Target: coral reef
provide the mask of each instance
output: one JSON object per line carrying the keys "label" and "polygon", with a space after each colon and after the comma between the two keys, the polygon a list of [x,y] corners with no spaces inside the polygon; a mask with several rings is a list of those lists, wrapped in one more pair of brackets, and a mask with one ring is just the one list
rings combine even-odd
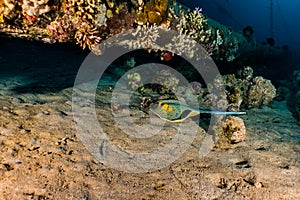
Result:
{"label": "coral reef", "polygon": [[177,19],[179,22],[176,28],[182,33],[186,34],[195,40],[203,46],[215,59],[231,61],[235,59],[237,52],[239,43],[237,38],[227,37],[232,34],[232,31],[229,29],[221,27],[216,27],[213,21],[209,20],[206,16],[202,14],[202,9],[196,8],[195,10],[187,12],[188,13],[181,12],[181,16]]}
{"label": "coral reef", "polygon": [[210,42],[209,40],[208,40],[211,34],[211,30],[208,30],[207,18],[201,13],[201,10],[195,9],[197,10],[190,11],[186,13],[181,13],[181,18],[177,27],[180,32],[188,35],[192,38],[201,43]]}
{"label": "coral reef", "polygon": [[213,84],[208,84],[208,88],[211,93],[204,96],[204,101],[216,108],[224,110],[238,111],[241,108],[250,108],[259,107],[263,105],[266,105],[275,98],[276,94],[276,89],[273,85],[270,80],[265,79],[261,76],[253,77],[253,69],[247,66],[238,73],[240,77],[237,77],[233,74],[226,75],[220,76],[215,79]]}
{"label": "coral reef", "polygon": [[107,26],[109,30],[109,33],[113,35],[117,34],[129,29],[133,28],[136,17],[136,14],[134,10],[133,9],[130,13],[126,5],[121,5],[123,6],[119,6],[118,11],[114,11],[117,12],[109,18],[107,20]]}
{"label": "coral reef", "polygon": [[18,24],[24,26],[30,26],[34,24],[39,16],[40,16],[51,11],[51,10],[56,7],[52,7],[55,3],[60,4],[55,1],[43,0],[19,0],[15,1],[9,0],[1,0],[0,3],[0,19],[1,17],[0,23],[8,22],[12,24]]}
{"label": "coral reef", "polygon": [[173,92],[177,91],[179,82],[179,79],[175,77],[174,77],[173,73],[168,70],[162,70],[160,71],[159,71],[157,75],[158,75],[153,78],[152,82],[162,85],[166,90],[171,90]]}
{"label": "coral reef", "polygon": [[71,40],[73,37],[74,39],[75,32],[80,23],[74,18],[66,10],[66,13],[62,16],[51,22],[50,25],[47,26],[47,33],[50,37],[48,41],[48,42],[53,43],[56,41],[61,42],[65,42]]}
{"label": "coral reef", "polygon": [[0,13],[3,22],[4,22],[4,18],[9,19],[14,19],[18,13],[19,12],[17,8],[18,7],[22,8],[22,1],[6,0],[0,0]]}
{"label": "coral reef", "polygon": [[[174,76],[171,72],[171,71],[163,69],[164,70],[147,71],[143,71],[142,76],[141,74],[137,72],[129,73],[127,76],[127,83],[128,87],[135,90],[138,89],[138,91],[144,94],[147,93],[151,94],[154,92],[161,95],[172,95],[172,93],[180,91],[179,83],[179,79]],[[146,86],[143,84],[146,82],[151,83]]]}
{"label": "coral reef", "polygon": [[81,23],[79,28],[76,30],[75,37],[77,42],[75,43],[79,44],[84,50],[88,46],[91,50],[96,49],[96,45],[99,44],[102,38],[98,36],[97,37],[98,29],[95,27],[93,27],[89,25],[90,24],[83,22],[85,23]]}
{"label": "coral reef", "polygon": [[105,32],[105,25],[106,21],[104,16],[107,11],[107,6],[98,0],[91,1],[87,1],[83,0],[77,1],[66,0],[63,5],[64,11],[61,18],[59,17],[54,21],[60,21],[60,19],[66,18],[65,29],[66,30],[65,34],[71,36],[71,38],[76,40],[76,43],[80,45],[84,49],[87,47],[92,50],[95,49],[95,45],[99,44],[102,38],[103,34],[100,30],[104,30],[102,31]]}
{"label": "coral reef", "polygon": [[247,98],[244,99],[243,104],[246,105],[244,106],[249,108],[256,107],[260,107],[261,105],[265,105],[267,104],[275,98],[276,94],[276,90],[274,86],[272,84],[270,80],[267,80],[260,76],[258,77],[253,78],[252,83],[247,92]]}
{"label": "coral reef", "polygon": [[[172,52],[173,47],[180,50],[186,50],[190,53],[189,57],[195,57],[199,50],[193,49],[194,45],[190,42],[186,44],[187,38],[192,38],[197,42],[202,45],[207,52],[216,60],[223,60],[229,62],[235,60],[239,55],[239,60],[245,62],[249,59],[249,54],[251,54],[251,58],[262,55],[262,51],[264,57],[274,57],[283,53],[283,49],[273,48],[268,45],[264,45],[257,43],[253,40],[249,41],[251,30],[247,31],[246,35],[232,31],[232,29],[224,26],[205,16],[200,8],[191,11],[174,0],[122,0],[118,1],[110,0],[80,0],[76,1],[72,0],[44,0],[40,1],[34,0],[0,0],[0,31],[13,36],[22,37],[39,40],[52,43],[56,41],[60,42],[75,41],[83,48],[87,47],[96,53],[101,53],[96,47],[100,40],[104,40],[111,36],[136,27],[143,27],[136,32],[145,31],[154,25],[160,28],[169,31],[170,29],[180,32],[179,36],[174,37],[173,44],[166,46],[157,46],[153,49]],[[171,54],[162,57],[166,60],[172,58]],[[136,47],[141,47],[143,44],[135,44]],[[139,42],[145,42],[142,40],[136,40]]]}
{"label": "coral reef", "polygon": [[63,10],[67,10],[71,13],[74,18],[81,19],[89,22],[92,24],[96,24],[97,26],[99,22],[104,22],[101,20],[98,21],[98,19],[102,19],[103,15],[106,14],[107,10],[107,6],[100,0],[89,0],[91,1],[85,0],[80,0],[76,1],[72,0],[64,0],[63,5],[62,4]]}
{"label": "coral reef", "polygon": [[34,16],[38,17],[40,15],[50,11],[50,6],[48,5],[49,1],[50,0],[23,0],[22,9],[23,14],[26,14],[30,16]]}

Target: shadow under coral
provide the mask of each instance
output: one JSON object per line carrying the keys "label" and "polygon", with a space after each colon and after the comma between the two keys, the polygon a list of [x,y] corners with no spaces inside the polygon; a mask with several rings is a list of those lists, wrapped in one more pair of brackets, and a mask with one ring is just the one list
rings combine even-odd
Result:
{"label": "shadow under coral", "polygon": [[5,84],[9,82],[15,82],[14,86],[9,89],[17,94],[28,93],[35,93],[33,94],[46,93],[47,91],[58,92],[65,88],[72,87],[78,70],[81,64],[89,52],[88,51],[84,51],[79,47],[69,43],[53,44],[46,44],[41,42],[31,41],[16,38],[0,37],[0,82]]}

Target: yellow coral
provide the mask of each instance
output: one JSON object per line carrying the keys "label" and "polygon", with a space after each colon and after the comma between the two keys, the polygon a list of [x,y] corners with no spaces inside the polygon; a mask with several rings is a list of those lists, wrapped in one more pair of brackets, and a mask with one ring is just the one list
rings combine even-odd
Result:
{"label": "yellow coral", "polygon": [[4,20],[3,15],[0,15],[0,23],[4,23]]}
{"label": "yellow coral", "polygon": [[112,10],[108,9],[106,13],[106,17],[108,18],[112,18],[113,17],[113,13]]}
{"label": "yellow coral", "polygon": [[148,18],[148,22],[151,24],[155,23],[160,24],[162,20],[161,14],[159,12],[149,11],[147,16]]}
{"label": "yellow coral", "polygon": [[151,0],[145,4],[143,8],[138,14],[137,19],[137,23],[142,24],[146,24],[147,22],[151,24],[161,24],[167,18],[168,4],[168,0]]}

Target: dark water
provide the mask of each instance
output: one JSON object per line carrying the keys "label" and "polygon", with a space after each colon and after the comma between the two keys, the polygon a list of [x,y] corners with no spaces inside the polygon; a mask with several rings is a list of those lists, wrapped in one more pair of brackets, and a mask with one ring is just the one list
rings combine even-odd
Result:
{"label": "dark water", "polygon": [[72,87],[78,70],[82,62],[85,58],[88,52],[84,51],[79,47],[72,44],[45,44],[40,42],[30,41],[14,38],[0,38],[0,81],[2,90],[8,88],[15,94],[30,93],[44,93],[48,91],[57,92],[68,87]]}

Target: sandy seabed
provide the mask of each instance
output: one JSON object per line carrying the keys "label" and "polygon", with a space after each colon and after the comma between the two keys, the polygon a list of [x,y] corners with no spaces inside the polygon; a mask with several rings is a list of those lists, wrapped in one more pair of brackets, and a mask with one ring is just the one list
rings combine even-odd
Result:
{"label": "sandy seabed", "polygon": [[[72,109],[72,84],[77,71],[86,54],[74,47],[60,45],[46,46],[36,43],[12,39],[1,39],[0,64],[1,68],[0,91],[0,199],[137,199],[273,199],[280,199],[293,200],[300,199],[300,129],[288,110],[284,101],[280,102],[275,101],[270,104],[259,109],[249,109],[246,116],[242,116],[246,126],[247,132],[246,141],[236,144],[232,144],[227,150],[213,149],[205,158],[199,158],[198,153],[201,143],[204,130],[199,126],[199,133],[195,138],[190,147],[180,158],[168,166],[156,171],[144,173],[129,173],[116,170],[100,163],[93,157],[80,140],[74,123]],[[114,127],[110,106],[109,91],[103,91],[96,108],[100,120],[106,132],[111,133],[110,140],[126,149],[130,147],[134,149],[143,147],[143,151],[153,150],[153,146],[148,146],[140,141],[130,139],[121,131]],[[155,137],[152,142],[159,145],[165,144],[172,135],[168,133],[168,127],[161,137]]]}

